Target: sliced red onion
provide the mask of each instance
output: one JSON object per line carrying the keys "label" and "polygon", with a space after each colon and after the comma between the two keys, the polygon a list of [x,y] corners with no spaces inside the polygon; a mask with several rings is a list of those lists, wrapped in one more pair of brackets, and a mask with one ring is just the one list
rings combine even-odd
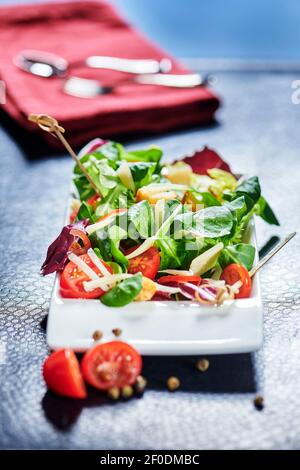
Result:
{"label": "sliced red onion", "polygon": [[89,142],[82,148],[78,154],[79,157],[81,157],[87,154],[95,152],[98,149],[103,145],[110,141],[99,138],[95,138]]}
{"label": "sliced red onion", "polygon": [[196,298],[196,294],[198,291],[198,287],[195,285],[191,283],[179,283],[178,286],[182,295],[191,300],[195,300]]}
{"label": "sliced red onion", "polygon": [[170,293],[160,291],[156,291],[154,295],[151,300],[152,301],[169,301],[173,300]]}

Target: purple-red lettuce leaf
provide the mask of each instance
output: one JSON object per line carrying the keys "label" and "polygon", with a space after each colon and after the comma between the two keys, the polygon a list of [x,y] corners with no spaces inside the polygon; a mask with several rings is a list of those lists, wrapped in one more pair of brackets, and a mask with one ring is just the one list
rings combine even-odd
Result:
{"label": "purple-red lettuce leaf", "polygon": [[41,268],[41,274],[45,276],[54,272],[61,271],[63,270],[68,258],[68,253],[73,242],[78,240],[78,238],[70,233],[72,229],[77,229],[81,230],[85,233],[85,228],[88,224],[88,220],[86,219],[64,226],[61,232],[57,238],[52,242],[48,248],[46,258]]}
{"label": "purple-red lettuce leaf", "polygon": [[220,156],[217,152],[205,146],[202,150],[196,152],[191,156],[183,157],[183,161],[191,166],[194,173],[201,174],[207,174],[208,169],[216,168],[224,170],[232,173],[230,167]]}

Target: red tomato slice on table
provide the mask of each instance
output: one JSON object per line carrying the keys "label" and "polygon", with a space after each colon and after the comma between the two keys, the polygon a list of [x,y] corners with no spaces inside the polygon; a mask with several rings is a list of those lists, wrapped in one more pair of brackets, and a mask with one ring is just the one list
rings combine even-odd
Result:
{"label": "red tomato slice on table", "polygon": [[[141,272],[143,276],[147,277],[150,279],[154,279],[158,271],[160,264],[160,252],[154,247],[152,247],[140,255],[137,256],[129,260],[128,272],[131,274],[135,274]],[[126,254],[132,253],[134,251],[139,247],[136,246],[126,251]]]}
{"label": "red tomato slice on table", "polygon": [[[85,291],[83,284],[84,281],[89,281],[90,279],[76,264],[70,261],[65,267],[61,275],[60,284],[60,291],[62,296],[68,298],[78,298],[91,299],[98,298],[105,293],[101,288],[97,288],[90,292]],[[97,267],[96,267],[87,254],[80,255],[80,257],[88,266],[94,270],[99,277],[102,277],[102,275]],[[110,273],[112,273],[112,268],[99,259],[100,262],[107,268]]]}
{"label": "red tomato slice on table", "polygon": [[113,387],[122,387],[133,384],[136,380],[142,369],[142,359],[139,353],[132,347],[128,344],[120,341],[113,341],[97,345],[88,351],[84,356],[81,362],[81,369],[83,377],[87,383],[100,390],[107,390]]}
{"label": "red tomato slice on table", "polygon": [[225,267],[219,279],[226,281],[226,284],[232,285],[238,281],[242,281],[242,285],[239,289],[239,293],[235,294],[235,298],[245,298],[249,297],[251,293],[252,283],[251,279],[247,270],[244,266],[237,264],[233,263]]}
{"label": "red tomato slice on table", "polygon": [[51,354],[45,361],[43,365],[43,376],[48,388],[57,394],[73,398],[86,398],[87,394],[85,386],[78,361],[74,352],[69,349],[61,349]]}
{"label": "red tomato slice on table", "polygon": [[200,285],[201,281],[201,277],[197,275],[166,275],[168,276],[163,276],[158,279],[158,283],[162,284],[179,283],[192,283],[198,285]]}

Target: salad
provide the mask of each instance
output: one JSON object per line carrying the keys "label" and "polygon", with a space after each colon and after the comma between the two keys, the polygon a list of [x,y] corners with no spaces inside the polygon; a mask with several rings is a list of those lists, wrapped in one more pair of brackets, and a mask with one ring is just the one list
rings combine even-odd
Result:
{"label": "salad", "polygon": [[173,164],[162,164],[162,149],[153,146],[143,150],[127,151],[120,143],[95,139],[82,149],[79,155],[80,165],[75,165],[73,177],[74,189],[72,197],[69,223],[50,246],[41,269],[43,276],[58,271],[61,296],[66,298],[97,299],[106,306],[121,307],[133,301],[163,300],[168,301],[180,300],[195,301],[203,305],[220,305],[226,301],[251,296],[251,270],[255,257],[255,247],[247,242],[246,236],[248,224],[254,215],[261,216],[267,223],[278,225],[278,221],[270,206],[262,195],[258,176],[252,176],[248,178],[238,177],[214,150],[206,148]]}

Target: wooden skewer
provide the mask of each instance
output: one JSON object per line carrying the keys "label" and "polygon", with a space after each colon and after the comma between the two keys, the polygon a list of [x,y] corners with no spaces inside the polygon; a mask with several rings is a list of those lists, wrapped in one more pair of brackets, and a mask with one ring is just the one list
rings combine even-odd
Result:
{"label": "wooden skewer", "polygon": [[48,115],[42,114],[31,114],[28,116],[28,120],[35,123],[43,130],[55,136],[59,139],[73,159],[78,165],[80,169],[87,179],[96,193],[101,197],[99,190],[76,154],[72,148],[63,135],[65,129],[61,126],[59,124],[56,119]]}
{"label": "wooden skewer", "polygon": [[289,242],[296,234],[296,232],[293,232],[286,236],[286,238],[281,242],[277,244],[273,250],[272,250],[257,263],[257,265],[252,268],[249,272],[250,277],[253,277],[259,269],[261,269],[271,258]]}

